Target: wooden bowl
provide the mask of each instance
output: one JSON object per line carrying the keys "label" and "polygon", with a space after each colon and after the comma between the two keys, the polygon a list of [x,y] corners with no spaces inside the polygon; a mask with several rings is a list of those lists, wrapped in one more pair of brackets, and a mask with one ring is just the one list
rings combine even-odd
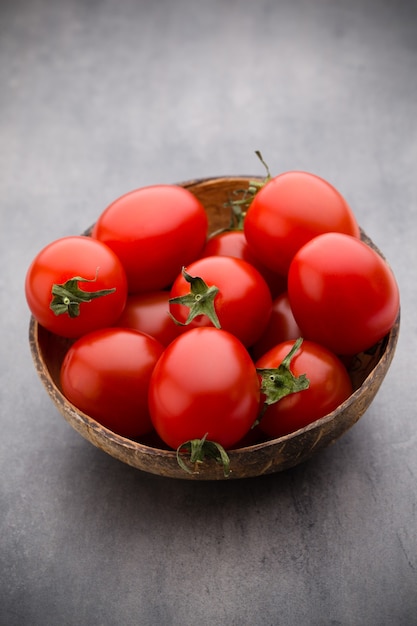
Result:
{"label": "wooden bowl", "polygon": [[[230,463],[229,480],[263,475],[287,469],[305,461],[320,449],[331,444],[359,420],[373,400],[388,370],[394,355],[399,333],[400,320],[399,316],[390,333],[367,353],[361,353],[354,359],[349,371],[354,390],[353,394],[333,412],[309,425],[291,434],[272,440],[229,451]],[[37,372],[50,397],[63,416],[75,430],[94,445],[122,462],[141,470],[166,477],[195,480],[221,480],[225,478],[222,467],[212,459],[205,460],[198,472],[189,474],[179,467],[175,451],[164,449],[159,444],[139,442],[122,437],[107,429],[69,403],[61,391],[59,380],[60,365],[71,341],[57,336],[44,329],[32,317],[30,321],[29,336],[31,352]],[[223,177],[189,181],[181,184],[201,200],[208,212],[210,233],[229,224],[229,211],[223,207],[231,192],[244,188],[248,181],[249,177]],[[382,256],[381,252],[362,231],[361,237]]]}

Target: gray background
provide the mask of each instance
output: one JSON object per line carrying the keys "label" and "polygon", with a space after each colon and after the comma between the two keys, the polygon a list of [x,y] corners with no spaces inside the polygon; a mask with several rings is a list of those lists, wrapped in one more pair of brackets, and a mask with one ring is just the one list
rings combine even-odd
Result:
{"label": "gray background", "polygon": [[[415,239],[417,200],[417,7],[415,2],[352,0],[215,1],[121,0],[2,0],[0,7],[0,124],[1,298],[0,577],[0,622],[2,626],[216,625],[409,626],[417,624],[417,445],[414,385],[416,340]],[[29,315],[23,295],[24,274],[34,255],[55,237],[82,232],[115,197],[142,185],[224,174],[264,174],[253,152],[260,148],[274,173],[303,168],[329,179],[346,196],[364,229],[384,252],[396,274],[402,294],[402,329],[395,360],[373,405],[359,423],[334,445],[295,470],[247,481],[207,483],[167,480],[131,469],[94,448],[67,425],[50,402],[33,368],[27,338]]]}

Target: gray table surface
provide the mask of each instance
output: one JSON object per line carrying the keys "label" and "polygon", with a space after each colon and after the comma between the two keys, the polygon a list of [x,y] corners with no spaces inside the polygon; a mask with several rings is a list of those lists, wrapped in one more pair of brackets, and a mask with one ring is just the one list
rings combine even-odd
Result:
{"label": "gray table surface", "polygon": [[[417,624],[417,439],[414,383],[416,338],[417,98],[417,2],[301,0],[214,1],[112,0],[2,0],[0,7],[0,152],[1,270],[0,607],[1,626],[268,625],[411,626]],[[99,451],[73,431],[52,405],[33,368],[27,337],[29,315],[23,292],[24,274],[34,254],[53,239],[83,231],[115,197],[142,185],[216,175],[264,173],[253,152],[260,148],[274,173],[302,168],[327,178],[346,196],[364,229],[384,252],[397,276],[402,296],[402,326],[396,357],[379,393],[365,416],[338,442],[303,465],[283,473],[242,481],[206,483],[162,479],[128,467]]]}

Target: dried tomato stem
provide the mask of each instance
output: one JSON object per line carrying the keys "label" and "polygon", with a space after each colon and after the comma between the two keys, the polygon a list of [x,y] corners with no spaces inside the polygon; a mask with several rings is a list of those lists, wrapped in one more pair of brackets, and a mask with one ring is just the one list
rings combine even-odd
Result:
{"label": "dried tomato stem", "polygon": [[300,336],[280,365],[276,368],[258,368],[257,371],[261,378],[261,391],[265,396],[264,407],[268,406],[277,402],[287,395],[307,389],[309,386],[309,380],[304,373],[297,377],[291,372],[290,368],[291,360],[299,349],[303,340]]}
{"label": "dried tomato stem", "polygon": [[[228,477],[230,473],[230,460],[224,448],[216,442],[207,440],[207,432],[203,438],[190,440],[185,442],[178,447],[176,452],[177,456],[177,462],[182,469],[188,473],[197,473],[199,472],[198,468],[204,461],[206,457],[214,459],[223,466],[224,476]],[[187,451],[189,454],[189,462],[192,466],[192,470],[184,461],[182,452]]]}
{"label": "dried tomato stem", "polygon": [[200,315],[206,315],[216,328],[220,329],[221,327],[217,314],[214,301],[216,296],[219,291],[218,287],[214,286],[208,286],[201,277],[194,277],[188,274],[184,267],[181,274],[190,285],[190,292],[184,295],[169,299],[169,303],[182,305],[189,308],[189,314],[185,323],[179,322],[172,314],[171,316],[176,323],[180,325],[187,325]]}
{"label": "dried tomato stem", "polygon": [[246,189],[238,189],[233,191],[232,195],[225,204],[225,208],[229,208],[231,212],[230,223],[228,227],[216,231],[212,236],[223,232],[235,230],[243,230],[243,225],[245,217],[254,197],[263,186],[270,181],[272,177],[268,166],[264,160],[260,151],[256,149],[255,153],[265,168],[266,172],[266,176],[261,180],[250,180]]}
{"label": "dried tomato stem", "polygon": [[93,292],[87,292],[79,289],[78,282],[96,282],[99,269],[98,267],[94,279],[89,279],[78,276],[72,278],[61,284],[54,284],[51,289],[52,297],[50,307],[56,316],[67,313],[72,318],[78,317],[80,313],[80,304],[89,302],[94,299],[108,295],[115,292],[115,288],[100,290]]}

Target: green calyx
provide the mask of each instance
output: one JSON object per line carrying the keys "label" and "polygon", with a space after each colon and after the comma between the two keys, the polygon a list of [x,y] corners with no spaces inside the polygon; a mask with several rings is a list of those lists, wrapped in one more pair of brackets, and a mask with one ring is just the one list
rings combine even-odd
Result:
{"label": "green calyx", "polygon": [[255,153],[265,168],[266,172],[266,176],[261,180],[250,180],[247,189],[236,190],[233,192],[233,196],[225,203],[225,207],[230,209],[231,213],[231,217],[229,227],[223,230],[229,231],[232,230],[243,230],[244,219],[252,201],[255,196],[262,187],[271,180],[272,177],[268,166],[264,160],[260,151],[256,149]]}
{"label": "green calyx", "polygon": [[310,382],[304,373],[299,376],[294,376],[290,369],[290,364],[293,357],[299,349],[302,343],[303,339],[299,338],[294,344],[290,351],[279,366],[276,368],[258,368],[257,371],[261,378],[261,391],[265,396],[264,407],[265,411],[268,406],[277,402],[286,396],[303,390],[308,389]]}
{"label": "green calyx", "polygon": [[206,315],[216,328],[220,329],[221,327],[216,311],[214,301],[216,296],[219,291],[218,287],[214,286],[208,286],[202,278],[190,276],[183,267],[182,274],[185,279],[190,285],[190,292],[182,296],[175,297],[170,299],[168,303],[184,305],[189,308],[189,314],[185,323],[179,322],[172,314],[171,316],[176,323],[180,325],[187,325],[199,315]]}
{"label": "green calyx", "polygon": [[71,319],[80,316],[80,304],[89,302],[94,299],[108,295],[114,292],[115,288],[100,290],[93,292],[87,292],[79,289],[78,282],[94,282],[97,280],[98,268],[94,279],[88,279],[78,276],[73,277],[62,284],[54,284],[51,291],[52,295],[52,299],[50,304],[50,308],[56,316],[67,313]]}
{"label": "green calyx", "polygon": [[[207,433],[202,439],[195,439],[185,442],[178,447],[176,452],[177,456],[177,461],[180,467],[188,473],[198,473],[198,467],[203,463],[205,458],[211,458],[223,466],[224,476],[228,477],[230,473],[230,460],[224,448],[216,442],[207,440]],[[189,465],[185,464],[183,452],[187,452]]]}

